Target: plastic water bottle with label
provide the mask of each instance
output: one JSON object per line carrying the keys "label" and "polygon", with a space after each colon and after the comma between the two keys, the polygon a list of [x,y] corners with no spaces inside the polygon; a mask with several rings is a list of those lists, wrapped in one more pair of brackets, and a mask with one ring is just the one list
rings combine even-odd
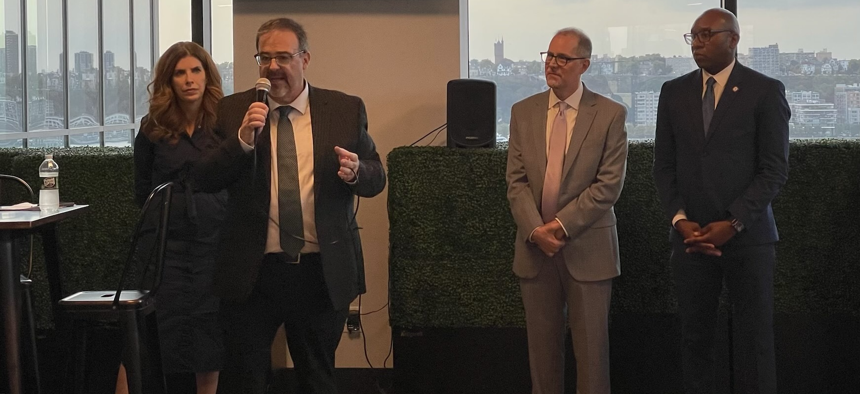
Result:
{"label": "plastic water bottle with label", "polygon": [[41,179],[41,185],[39,197],[39,204],[40,210],[44,213],[53,213],[58,211],[59,207],[59,199],[58,176],[59,167],[53,159],[53,154],[46,154],[45,159],[41,164],[39,168],[39,175]]}

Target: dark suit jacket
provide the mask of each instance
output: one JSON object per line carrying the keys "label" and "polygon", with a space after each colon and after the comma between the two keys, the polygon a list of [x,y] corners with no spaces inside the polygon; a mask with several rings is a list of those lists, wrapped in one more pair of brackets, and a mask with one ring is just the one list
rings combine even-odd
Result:
{"label": "dark suit jacket", "polygon": [[[313,138],[315,219],[325,280],[333,306],[337,309],[345,308],[357,295],[366,292],[363,260],[360,237],[354,217],[354,195],[371,198],[382,191],[387,180],[374,143],[367,132],[367,119],[364,104],[360,98],[335,91],[309,87],[309,98]],[[238,138],[238,131],[248,107],[255,99],[255,91],[252,89],[226,97],[220,102],[216,132],[223,140],[222,145],[199,165],[198,182],[206,190],[228,189],[229,195],[227,219],[222,230],[222,239],[215,277],[215,293],[226,300],[243,301],[249,296],[256,282],[266,243],[270,196],[270,162],[266,153],[266,159],[260,159],[261,152],[244,153]],[[359,155],[360,164],[357,183],[351,186],[338,178],[339,161],[333,149],[336,145]],[[268,135],[270,128],[267,124],[261,135]]]}
{"label": "dark suit jacket", "polygon": [[788,178],[788,142],[790,110],[785,97],[785,88],[781,82],[736,63],[716,108],[706,137],[704,133],[702,106],[703,85],[701,71],[697,70],[663,84],[658,106],[653,173],[664,213],[670,221],[683,208],[688,218],[703,225],[735,216],[746,228],[729,242],[745,245],[772,243],[779,239],[770,204]]}

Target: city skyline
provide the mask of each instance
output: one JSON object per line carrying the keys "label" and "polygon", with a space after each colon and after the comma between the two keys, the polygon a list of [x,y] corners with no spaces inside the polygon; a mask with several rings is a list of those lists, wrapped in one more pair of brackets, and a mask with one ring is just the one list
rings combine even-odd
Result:
{"label": "city skyline", "polygon": [[[62,51],[63,33],[53,31],[62,27],[60,0],[38,0],[31,3],[36,6],[36,13],[28,8],[27,21],[28,30],[27,45],[38,48],[36,70],[41,71],[55,71],[61,67],[55,54]],[[159,13],[158,56],[176,41],[191,41],[191,10],[189,1],[159,1]],[[98,33],[91,23],[97,14],[97,0],[78,0],[75,13],[70,13],[69,23],[69,50],[73,53],[85,50],[92,53],[98,53]],[[218,64],[232,61],[232,0],[212,0],[212,44],[211,55]],[[114,34],[104,34],[103,48],[116,54],[115,65],[128,70],[132,58],[128,54],[130,28],[127,18],[105,17],[103,21],[104,29]],[[19,19],[0,17],[0,49],[6,49],[6,32],[11,31],[19,36],[19,46],[22,32]],[[149,24],[138,23],[142,20],[150,20],[149,10],[135,6],[135,36],[149,35]],[[107,2],[103,7],[103,15],[128,15],[127,2]],[[20,16],[19,0],[0,0],[0,10],[4,10],[4,15]],[[136,50],[138,65],[148,67],[152,62],[150,51]],[[229,24],[229,29],[217,28]]]}
{"label": "city skyline", "polygon": [[[840,59],[831,51],[783,50],[777,43],[761,47],[749,48],[748,53],[738,53],[738,62],[755,70],[781,80],[786,88],[785,94],[792,112],[790,134],[792,138],[860,138],[860,59]],[[653,138],[662,83],[698,68],[692,56],[678,56],[666,57],[657,53],[636,56],[591,56],[591,66],[581,78],[590,89],[621,103],[628,108],[627,119],[628,131],[630,139]],[[490,80],[496,82],[497,98],[497,135],[502,139],[507,138],[510,106],[527,96],[547,89],[543,63],[539,60],[512,60],[507,55],[506,40],[492,42],[493,60],[472,58],[469,62],[469,77]]]}

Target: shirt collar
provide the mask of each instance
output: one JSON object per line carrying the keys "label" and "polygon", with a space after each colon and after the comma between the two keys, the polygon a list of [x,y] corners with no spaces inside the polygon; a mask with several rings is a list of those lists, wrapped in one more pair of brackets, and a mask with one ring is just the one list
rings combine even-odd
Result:
{"label": "shirt collar", "polygon": [[283,104],[279,103],[270,97],[268,99],[270,111],[271,112],[282,106],[288,105],[290,106],[301,114],[304,115],[307,110],[308,106],[309,88],[309,84],[304,80],[304,89],[296,99],[292,102],[287,104]]}
{"label": "shirt collar", "polygon": [[[584,85],[581,80],[579,86],[576,91],[572,94],[564,101],[573,109],[578,111],[583,93]],[[553,107],[561,100],[557,97],[552,89],[550,89],[549,109]]]}
{"label": "shirt collar", "polygon": [[702,69],[703,84],[706,84],[709,77],[714,77],[717,84],[724,87],[727,83],[727,81],[735,65],[736,61],[734,59],[729,65],[722,70],[717,73],[713,75]]}

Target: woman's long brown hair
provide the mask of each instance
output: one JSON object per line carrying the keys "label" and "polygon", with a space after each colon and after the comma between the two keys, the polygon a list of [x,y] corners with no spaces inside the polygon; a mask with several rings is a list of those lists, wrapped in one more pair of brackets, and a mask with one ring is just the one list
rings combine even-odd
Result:
{"label": "woman's long brown hair", "polygon": [[141,126],[141,131],[153,142],[165,141],[172,144],[176,143],[182,134],[186,133],[186,117],[174,92],[172,83],[175,67],[180,60],[188,56],[192,56],[198,59],[201,63],[206,76],[206,86],[204,92],[198,120],[198,125],[202,126],[204,130],[211,130],[216,124],[218,102],[223,96],[221,85],[221,78],[216,66],[209,54],[198,44],[191,42],[178,42],[167,49],[160,58],[157,63],[153,80],[147,87],[150,94],[148,120]]}

